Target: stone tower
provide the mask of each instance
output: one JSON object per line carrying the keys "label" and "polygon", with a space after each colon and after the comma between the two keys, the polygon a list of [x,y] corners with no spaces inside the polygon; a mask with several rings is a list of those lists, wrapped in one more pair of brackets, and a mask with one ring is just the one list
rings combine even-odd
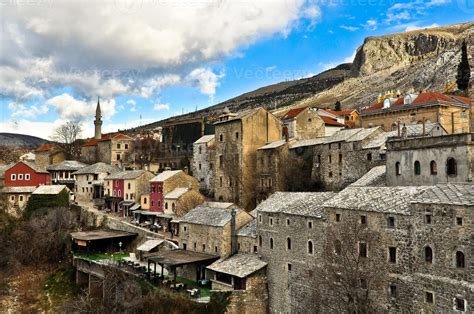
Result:
{"label": "stone tower", "polygon": [[100,104],[99,97],[97,103],[95,119],[94,123],[95,127],[95,139],[101,139],[101,127],[102,125]]}

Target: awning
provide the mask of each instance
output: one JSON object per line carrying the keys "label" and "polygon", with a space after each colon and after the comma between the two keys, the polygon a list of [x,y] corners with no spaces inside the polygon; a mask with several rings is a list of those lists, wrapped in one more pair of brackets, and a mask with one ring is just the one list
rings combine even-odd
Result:
{"label": "awning", "polygon": [[148,240],[144,242],[144,243],[137,247],[137,250],[140,251],[148,252],[155,248],[164,242],[164,240],[160,239],[156,240]]}
{"label": "awning", "polygon": [[135,203],[132,201],[123,201],[118,204],[121,206],[131,206]]}
{"label": "awning", "polygon": [[135,211],[133,210],[138,210],[141,206],[141,205],[137,203],[131,207],[130,210]]}

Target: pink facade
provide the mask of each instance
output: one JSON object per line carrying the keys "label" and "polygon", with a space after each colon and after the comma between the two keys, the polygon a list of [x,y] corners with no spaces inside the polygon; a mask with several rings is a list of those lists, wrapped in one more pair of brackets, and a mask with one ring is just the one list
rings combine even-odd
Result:
{"label": "pink facade", "polygon": [[163,194],[163,182],[151,182],[150,185],[150,211],[157,212],[163,212],[164,197]]}
{"label": "pink facade", "polygon": [[118,197],[122,199],[124,198],[124,180],[112,180],[113,182],[113,194],[111,194],[115,197]]}

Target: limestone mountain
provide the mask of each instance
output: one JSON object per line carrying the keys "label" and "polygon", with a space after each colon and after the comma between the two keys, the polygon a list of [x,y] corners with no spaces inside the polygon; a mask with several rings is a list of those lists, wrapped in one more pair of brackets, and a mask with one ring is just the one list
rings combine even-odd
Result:
{"label": "limestone mountain", "polygon": [[0,145],[2,145],[12,147],[20,147],[35,148],[41,145],[41,144],[48,143],[49,141],[36,137],[22,134],[6,133],[0,133]]}
{"label": "limestone mountain", "polygon": [[241,95],[211,107],[141,127],[150,128],[161,125],[165,122],[184,120],[191,118],[213,116],[220,113],[226,106],[233,111],[239,111],[258,106],[262,106],[271,110],[308,105],[320,107],[333,106],[338,99],[341,103],[343,108],[359,108],[372,104],[376,99],[378,94],[388,90],[415,91],[431,89],[443,91],[450,82],[454,88],[457,66],[460,60],[462,42],[466,41],[474,44],[474,22],[467,23],[366,38],[363,44],[359,47],[352,63],[343,64],[312,77],[270,85]]}

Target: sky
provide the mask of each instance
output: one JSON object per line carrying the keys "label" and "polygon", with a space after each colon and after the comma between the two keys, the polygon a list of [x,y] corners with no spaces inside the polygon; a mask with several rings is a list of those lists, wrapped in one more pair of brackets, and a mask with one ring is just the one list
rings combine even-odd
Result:
{"label": "sky", "polygon": [[145,124],[172,116],[201,109],[269,84],[311,76],[344,62],[351,62],[357,49],[366,37],[472,21],[474,14],[474,0],[181,0],[1,0],[0,5],[0,132],[28,134],[48,139],[55,128],[68,121],[78,121],[83,129],[83,137],[93,137],[93,120],[98,96],[104,117],[103,133]]}

